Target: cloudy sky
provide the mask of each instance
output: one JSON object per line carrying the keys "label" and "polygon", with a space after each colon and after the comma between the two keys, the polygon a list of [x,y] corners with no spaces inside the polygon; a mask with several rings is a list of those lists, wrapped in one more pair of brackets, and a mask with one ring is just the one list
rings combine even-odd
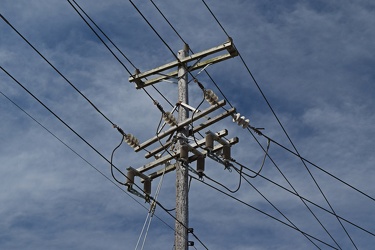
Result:
{"label": "cloudy sky", "polygon": [[[123,65],[112,55],[67,1],[48,0],[0,0],[0,12],[19,33],[2,19],[0,23],[0,118],[0,249],[135,249],[150,205],[117,185],[111,175],[109,160],[112,152],[122,139],[110,122],[117,124],[127,133],[133,134],[142,142],[156,135],[161,115],[151,98],[128,81],[129,76],[137,67],[142,72],[175,60],[174,53],[183,48],[184,40],[195,53],[217,46],[227,41],[227,34],[231,36],[241,56],[207,67],[209,74],[193,72],[205,88],[213,90],[221,99],[226,98],[237,111],[248,118],[252,126],[264,128],[263,133],[274,141],[270,143],[269,154],[259,177],[249,178],[261,167],[264,152],[255,139],[266,149],[268,139],[257,135],[253,136],[227,118],[206,129],[214,132],[227,128],[229,132],[227,138],[239,137],[240,142],[232,147],[232,157],[247,168],[243,173],[239,191],[232,193],[239,185],[240,175],[207,157],[204,183],[192,178],[189,193],[189,225],[202,244],[190,234],[189,240],[194,241],[196,249],[371,249],[375,243],[375,172],[374,168],[375,80],[375,4],[371,0],[289,1],[215,1],[211,0],[167,1],[76,1],[126,56],[128,61],[103,37]],[[158,206],[144,242],[144,249],[173,249],[174,219]],[[115,152],[113,164],[123,172],[130,166],[137,168],[153,160],[144,158],[145,150],[137,153],[125,143]],[[152,98],[158,101],[166,111],[171,111],[177,100],[176,79],[154,85],[162,95],[150,86],[146,89]],[[160,182],[161,187],[158,199],[167,210],[175,208],[175,173],[171,172],[152,182],[153,197]],[[203,110],[210,106],[206,101],[201,105],[203,93],[193,81],[189,86],[190,105]],[[18,84],[16,80],[51,110],[44,107]],[[173,30],[154,5],[159,8],[178,33]],[[308,162],[303,162],[296,155],[293,145]],[[44,60],[19,34],[23,36],[53,67]],[[82,95],[93,103],[108,119],[99,113]],[[205,2],[223,27],[224,31],[207,8]],[[138,245],[141,250],[143,237]],[[209,115],[215,116],[224,110]],[[82,93],[75,90],[68,81]]]}

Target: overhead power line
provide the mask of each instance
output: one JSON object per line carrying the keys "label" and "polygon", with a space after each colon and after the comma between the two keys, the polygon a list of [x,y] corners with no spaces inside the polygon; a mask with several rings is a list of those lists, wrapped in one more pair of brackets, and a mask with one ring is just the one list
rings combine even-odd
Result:
{"label": "overhead power line", "polygon": [[105,118],[108,122],[112,124],[112,126],[115,125],[112,121],[97,108],[81,91],[63,75],[47,58],[41,54],[38,49],[37,49],[20,33],[5,17],[0,14],[1,18],[21,37],[32,49],[50,65],[62,78],[88,102],[95,110]]}
{"label": "overhead power line", "polygon": [[[250,76],[260,92],[263,98],[266,102],[271,111],[282,129],[284,133],[288,139],[296,153],[299,157],[300,158],[302,163],[312,179],[318,189],[328,205],[334,214],[336,214],[336,213],[333,207],[326,196],[315,178],[307,166],[304,160],[302,159],[300,154],[295,145],[291,139],[285,128],[276,114],[270,103],[261,89],[254,76],[247,65],[240,52],[238,52],[240,58]],[[201,0],[214,18],[225,34],[229,37],[229,35],[224,28],[220,22],[216,17],[204,0]],[[346,234],[355,248],[358,249],[352,238],[338,217],[336,215],[336,218]]]}
{"label": "overhead power line", "polygon": [[[282,224],[297,231],[298,231],[297,228],[267,213],[239,199],[230,194],[226,193],[223,191],[213,186],[194,176],[190,175],[189,175],[191,178],[215,190],[223,194],[240,203],[261,213]],[[314,236],[303,231],[300,232],[302,232],[307,236],[313,239],[318,241],[323,244],[329,247],[335,249],[339,249],[329,244]]]}
{"label": "overhead power line", "polygon": [[[21,83],[12,75],[2,67],[0,65],[0,69],[5,73],[15,82],[21,87],[38,102],[53,115],[70,130],[84,142],[93,150],[107,162],[110,164],[113,164],[102,154],[93,146],[78,133],[71,127],[61,118],[55,113],[38,98],[31,92]],[[122,175],[126,178],[128,178],[122,171],[115,166],[113,165],[114,168]],[[136,187],[142,190],[139,186]]]}
{"label": "overhead power line", "polygon": [[[129,197],[146,210],[148,210],[149,209],[123,189],[115,182],[113,181],[102,172],[85,158],[70,146],[56,135],[49,129],[40,122],[14,101],[9,97],[1,91],[0,92],[1,96],[2,95],[10,102],[14,105],[45,130],[61,143],[86,163],[93,169],[106,179],[106,180],[110,182],[118,188],[122,193],[127,195]],[[171,226],[158,216],[154,215],[157,219],[164,223],[167,227],[174,231],[174,230]]]}
{"label": "overhead power line", "polygon": [[[88,14],[76,1],[72,0],[71,0],[79,9],[90,21],[99,31],[115,48],[128,62],[130,64],[131,64],[134,69],[138,69],[137,68],[134,64],[113,41],[112,39],[108,37],[104,31],[99,26]],[[89,23],[73,4],[68,0],[67,0],[72,7],[81,18],[97,37],[107,49],[123,67],[126,70],[129,75],[133,75],[123,62],[116,55],[113,51],[106,43],[102,38]],[[169,105],[173,107],[173,105],[158,89],[154,86],[152,86],[154,90],[158,92],[158,93]],[[151,101],[155,101],[155,100],[144,88],[144,92],[153,100]]]}
{"label": "overhead power line", "polygon": [[[181,40],[184,44],[188,44],[182,37],[177,30],[168,19],[164,13],[161,10],[155,3],[153,0],[149,0],[168,24],[171,28]],[[209,73],[205,67],[203,70],[224,98],[227,102],[229,105],[229,106],[233,108],[233,106],[229,100],[223,92],[219,86]],[[194,51],[189,47],[190,52],[194,54]]]}

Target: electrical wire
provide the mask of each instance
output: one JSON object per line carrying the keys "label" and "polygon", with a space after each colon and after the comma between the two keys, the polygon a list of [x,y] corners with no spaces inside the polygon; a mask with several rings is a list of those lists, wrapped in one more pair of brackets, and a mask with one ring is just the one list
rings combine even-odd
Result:
{"label": "electrical wire", "polygon": [[277,145],[295,156],[308,163],[317,169],[321,171],[340,182],[345,185],[349,187],[357,192],[370,199],[375,202],[375,198],[369,195],[350,184],[339,178],[334,175],[326,170],[320,167],[316,164],[305,158],[297,154],[285,146],[284,146],[266,135],[263,134],[261,135],[268,139],[273,143]]}
{"label": "electrical wire", "polygon": [[[301,156],[295,145],[291,139],[291,138],[282,124],[276,113],[272,107],[270,103],[261,89],[255,78],[251,72],[245,61],[239,51],[238,54],[241,60],[259,91],[279,124],[292,146],[298,156]],[[326,196],[318,183],[309,169],[304,161],[300,158],[302,163],[312,179],[316,186],[334,214],[336,214],[335,209],[334,211],[333,207]],[[204,0],[201,0],[204,4],[226,35],[229,37],[229,35],[209,7]],[[336,217],[339,223],[352,243],[355,248],[358,249],[356,245],[339,218]]]}
{"label": "electrical wire", "polygon": [[[112,50],[101,37],[89,23],[78,10],[70,1],[70,0],[67,0],[72,7],[86,24],[89,27],[102,43],[115,58],[123,67],[127,72],[129,75],[133,75],[128,68],[116,55]],[[138,69],[137,68],[131,61],[120,49],[106,34],[96,23],[81,7],[75,0],[71,0],[87,18],[88,18],[99,31],[115,48],[128,62],[128,63],[132,65],[134,69]],[[153,87],[162,97],[165,100],[169,103],[169,105],[173,106],[173,104],[157,89],[154,85]]]}
{"label": "electrical wire", "polygon": [[[275,220],[284,225],[297,231],[298,231],[296,228],[289,224],[265,212],[241,200],[237,198],[230,194],[226,193],[223,191],[214,186],[211,185],[191,175],[188,176],[190,176],[195,180],[219,192],[246,206],[255,210],[269,217],[274,220]],[[303,231],[300,231],[304,234],[309,237],[329,247],[335,249],[339,249],[329,244],[314,236]]]}
{"label": "electrical wire", "polygon": [[[39,99],[32,93],[22,84],[7,71],[1,66],[0,65],[0,69],[5,73],[15,82],[21,87],[31,96],[37,101],[46,109],[53,115],[62,123],[69,129],[84,142],[93,150],[106,161],[110,164],[112,163],[93,146],[79,134],[72,128],[63,120],[55,113],[49,108]],[[114,168],[121,174],[126,178],[128,178],[122,171],[115,166],[113,165]],[[137,188],[143,191],[140,187],[136,185]]]}
{"label": "electrical wire", "polygon": [[80,90],[63,75],[54,65],[35,48],[19,31],[2,15],[0,13],[0,17],[17,33],[31,48],[53,68],[69,85],[83,97],[96,111],[104,117],[107,121],[113,125],[116,125],[93,104]]}
{"label": "electrical wire", "polygon": [[[266,158],[267,158],[270,145],[270,140],[268,140],[267,145],[267,146],[264,157],[262,161],[262,163],[260,169],[254,174],[256,175],[250,176],[248,177],[252,178],[255,178],[260,175],[261,172],[265,163]],[[241,169],[245,166],[239,163],[234,159],[233,158],[230,160],[241,167]]]}
{"label": "electrical wire", "polygon": [[239,174],[239,182],[237,188],[235,190],[231,190],[227,187],[219,182],[211,178],[205,174],[203,174],[204,177],[209,180],[222,187],[231,193],[233,193],[233,194],[239,191],[241,187],[242,175],[242,169],[244,168],[240,167]]}
{"label": "electrical wire", "polygon": [[124,136],[122,136],[121,139],[120,143],[115,147],[111,154],[110,163],[111,174],[114,180],[118,183],[122,185],[126,185],[126,183],[124,183],[118,180],[115,176],[113,170],[113,157],[115,152],[122,144],[124,140]]}
{"label": "electrical wire", "polygon": [[[184,44],[188,44],[182,37],[176,29],[171,23],[168,19],[163,13],[160,9],[154,2],[155,1],[151,0],[150,1],[160,14],[172,29],[181,40]],[[224,98],[229,105],[230,105],[232,109],[233,107],[229,100],[224,94],[223,92],[218,85],[214,80],[206,69],[206,68],[208,65],[206,67],[202,69],[206,74]],[[189,47],[189,51],[193,54],[194,54],[193,50]],[[192,78],[194,79],[197,77],[192,75]]]}
{"label": "electrical wire", "polygon": [[[168,214],[178,223],[184,227],[185,227],[186,230],[188,230],[190,229],[185,226],[187,225],[184,225],[181,221],[177,220],[177,219],[174,215],[170,213],[170,211],[163,206],[160,202],[156,201],[157,205],[159,206]],[[207,250],[208,250],[207,246],[202,242],[194,232],[190,232],[188,233],[192,234],[195,239],[199,241],[202,246]],[[185,236],[179,235],[183,237]],[[177,233],[176,230],[175,233]]]}
{"label": "electrical wire", "polygon": [[[18,84],[30,95],[52,114],[61,122],[67,127],[82,140],[91,148],[105,160],[109,163],[112,164],[109,160],[105,157],[95,148],[89,143],[81,136],[67,124],[58,116],[42,102],[34,95],[9,73],[4,69],[0,66],[1,69]],[[121,174],[126,178],[128,178],[124,173],[115,166],[113,165],[114,168]],[[167,213],[171,215],[170,212],[163,207],[160,202],[156,203],[164,209]],[[162,221],[176,233],[177,232],[166,223],[162,220]],[[138,185],[134,184],[132,185],[135,185],[139,190],[143,191]],[[200,241],[198,237],[194,236],[195,237]],[[159,217],[157,218],[161,220]],[[202,245],[204,245],[203,242]]]}
{"label": "electrical wire", "polygon": [[[260,174],[259,173],[259,177],[260,177],[276,186],[293,195],[298,197],[320,209],[332,215],[336,215],[329,210],[319,205],[304,197],[299,195],[293,191],[283,186]],[[373,236],[375,236],[375,233],[373,233],[366,229],[338,215],[340,219],[363,231]],[[253,173],[257,173],[256,172],[245,166],[243,168]],[[251,178],[252,175],[250,175],[243,171],[242,174],[246,176]]]}
{"label": "electrical wire", "polygon": [[[289,222],[292,226],[296,228],[297,231],[301,232],[303,236],[304,236],[314,245],[319,249],[321,248],[317,245],[303,232],[282,212],[268,199],[248,180],[244,177],[242,172],[243,168],[242,166],[240,170],[238,170],[238,169],[233,166],[233,168],[235,168],[236,172],[239,173],[241,179],[242,177],[252,188],[268,202],[275,210]],[[259,172],[256,174],[259,175]],[[252,178],[254,177],[249,177]]]}
{"label": "electrical wire", "polygon": [[[115,182],[108,177],[96,167],[66,143],[40,122],[20,106],[1,91],[0,90],[0,94],[4,96],[4,97],[35,122],[61,143],[66,147],[72,152],[80,158],[86,163],[93,169],[102,176],[108,181],[114,185],[124,194],[125,194],[142,207],[147,210],[149,209],[146,207],[136,199],[123,189]],[[155,216],[156,218],[162,222],[169,228],[174,231],[174,229],[158,216],[156,214]]]}
{"label": "electrical wire", "polygon": [[[317,216],[302,198],[300,198],[300,199],[305,206],[309,211],[311,214],[320,225],[322,228],[327,234],[335,243],[339,248],[340,250],[341,248],[337,242],[333,237],[332,235],[319,219]],[[268,153],[267,155],[268,157],[281,175],[284,179],[297,195],[299,198],[300,196],[299,194],[292,184],[278,166],[269,155]],[[267,152],[266,151],[254,135],[249,129],[249,131],[250,133],[257,142],[259,146],[263,149],[264,152]]]}
{"label": "electrical wire", "polygon": [[[1,91],[0,90],[0,94],[4,96],[4,97],[35,122],[45,130],[66,147],[85,162],[92,168],[105,178],[106,180],[110,182],[114,185],[121,191],[137,203],[146,210],[149,209],[146,207],[131,195],[123,189],[117,184],[103,173],[97,168],[72,148],[58,137],[50,130],[42,124],[16,103]],[[280,188],[288,192],[293,195],[298,196],[296,193],[269,179],[260,174],[259,173],[259,177],[260,177]],[[375,234],[364,228],[340,216],[339,217],[340,219],[361,230],[369,234],[370,235],[375,236]],[[303,199],[318,208],[332,215],[334,215],[332,212],[311,201],[304,197],[300,196]],[[174,229],[158,216],[153,215],[162,222],[169,228],[174,231]],[[255,174],[256,172],[244,166],[244,169],[248,170]],[[251,178],[252,177],[244,172],[241,174]],[[176,209],[165,209],[166,212],[170,212]],[[192,178],[190,175],[190,181]]]}

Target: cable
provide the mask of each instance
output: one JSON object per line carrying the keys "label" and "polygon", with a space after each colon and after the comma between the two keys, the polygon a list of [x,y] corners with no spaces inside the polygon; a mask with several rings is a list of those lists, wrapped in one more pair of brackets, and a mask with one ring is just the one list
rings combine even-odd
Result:
{"label": "cable", "polygon": [[[199,179],[193,176],[189,175],[190,176],[194,179],[206,185],[206,186],[210,187],[219,192],[229,197],[242,204],[259,212],[281,223],[282,224],[287,226],[293,229],[298,231],[296,228],[291,225],[286,223],[275,217],[255,207],[237,198],[230,194],[228,194],[221,190]],[[335,247],[313,236],[307,233],[302,231],[305,234],[309,237],[320,242],[325,245],[334,249],[339,249]]]}
{"label": "cable", "polygon": [[21,37],[32,49],[50,65],[62,78],[88,102],[96,111],[104,117],[107,121],[113,125],[115,124],[97,108],[81,91],[73,84],[45,57],[22,35],[5,17],[0,14],[1,18]]}
{"label": "cable", "polygon": [[[177,218],[173,215],[171,214],[169,210],[168,211],[165,207],[164,208],[160,202],[156,201],[157,205],[158,205],[166,212],[176,221],[184,227],[185,227],[185,229],[189,230],[181,221],[177,220]],[[204,243],[198,238],[194,232],[190,232],[196,240],[198,240],[203,247],[207,250],[208,250],[208,249]],[[176,230],[175,233],[177,233]]]}
{"label": "cable", "polygon": [[[285,134],[298,156],[300,156],[300,155],[295,145],[284,127],[269,102],[250,70],[239,51],[238,54],[242,62],[247,70],[253,81],[256,85],[271,111]],[[309,169],[304,161],[300,158],[304,166],[307,171],[323,197],[330,208],[335,215],[335,211],[326,196],[316,180]],[[226,32],[224,28],[211,10],[204,0],[201,0],[204,4],[226,35],[229,37],[228,33]],[[338,218],[336,217],[341,226],[352,243],[355,248],[358,249],[351,237],[344,226]]]}
{"label": "cable", "polygon": [[[160,14],[165,20],[176,34],[181,40],[184,44],[188,44],[182,37],[171,23],[154,2],[155,1],[151,0],[150,1]],[[224,94],[223,92],[211,76],[205,68],[209,65],[202,69],[207,75],[215,86],[219,91],[229,105],[230,105],[232,109],[233,107],[229,100]],[[194,54],[193,50],[189,47],[190,52],[193,54]],[[192,76],[193,79],[195,79],[195,76]]]}
{"label": "cable", "polygon": [[212,11],[209,7],[204,0],[202,0],[202,1],[208,10],[211,14],[214,19],[216,20],[217,24],[221,27],[222,31],[226,34],[227,37],[231,37],[229,35],[221,24]]}
{"label": "cable", "polygon": [[[268,140],[267,145],[267,147],[265,153],[260,169],[255,173],[256,174],[252,176],[248,176],[251,178],[255,178],[260,175],[260,173],[262,170],[265,163],[266,158],[268,155],[268,153],[270,145],[270,140]],[[241,169],[245,166],[239,163],[234,159],[232,157],[231,161],[235,163],[241,167]]]}
{"label": "cable", "polygon": [[122,185],[126,185],[126,183],[124,183],[118,180],[115,176],[113,170],[113,157],[115,152],[122,144],[124,140],[124,136],[122,136],[121,139],[120,143],[115,147],[111,154],[110,163],[111,174],[114,180],[118,183]]}
{"label": "cable", "polygon": [[[118,185],[87,160],[83,157],[76,151],[64,142],[59,138],[51,131],[32,116],[26,111],[7,96],[0,90],[0,94],[2,95],[9,101],[19,109],[40,126],[50,134],[71,151],[84,161],[91,167],[106,179],[114,185],[121,191],[141,206],[146,210],[149,210],[145,206]],[[267,178],[259,174],[260,177],[286,191],[293,195],[298,196],[294,192]],[[375,237],[375,234],[340,216],[339,217],[340,219],[365,232]],[[305,198],[301,196],[301,198],[320,209],[332,215],[334,215],[332,212]],[[163,220],[155,214],[155,218],[156,217],[172,230],[175,230]],[[165,209],[165,211],[170,212],[176,209]],[[243,168],[255,173],[254,171],[246,167]],[[243,172],[241,173],[250,177],[250,176]]]}
{"label": "cable", "polygon": [[[64,121],[56,114],[49,108],[39,99],[33,94],[23,85],[16,79],[7,71],[2,67],[0,65],[1,70],[6,73],[9,77],[21,87],[30,95],[37,101],[46,109],[53,115],[62,123],[68,128],[77,136],[84,142],[100,156],[106,161],[110,164],[112,163],[102,154],[94,147],[79,134]],[[128,178],[122,171],[115,166],[113,165],[114,168],[121,174],[126,178]],[[139,186],[135,185],[138,188],[143,191]]]}
{"label": "cable", "polygon": [[[319,246],[318,246],[306,235],[283,213],[270,201],[248,180],[242,175],[242,168],[243,170],[242,166],[240,170],[238,170],[238,169],[233,166],[233,168],[235,168],[236,172],[240,174],[240,177],[244,179],[252,188],[268,202],[274,209],[278,212],[293,226],[297,229],[297,231],[301,232],[307,239],[319,249],[320,249]],[[253,178],[252,176],[251,178]],[[259,176],[259,173],[258,174]]]}
{"label": "cable", "polygon": [[205,174],[203,174],[204,177],[220,186],[224,188],[231,193],[233,193],[233,194],[237,192],[241,187],[241,183],[242,177],[241,179],[242,173],[242,168],[243,170],[242,166],[241,169],[239,171],[239,178],[240,176],[238,186],[235,190],[231,190],[227,187],[219,182],[209,177]]}
{"label": "cable", "polygon": [[[12,100],[6,95],[1,91],[0,90],[0,94],[4,96],[7,99],[14,105],[24,113],[35,122],[55,138],[72,152],[80,158],[107,180],[117,187],[124,194],[125,194],[145,209],[148,210],[145,206],[124,190],[116,183],[108,177],[102,172],[76,151],[71,147],[54,134],[54,133],[42,124],[32,116],[25,110]],[[163,220],[159,217],[155,215],[156,218],[162,222],[168,227],[172,230],[174,231],[174,229]]]}
{"label": "cable", "polygon": [[[339,248],[340,250],[341,248],[331,234],[319,219],[307,204],[302,198],[300,198],[302,202],[309,211],[320,225],[327,234],[335,243]],[[269,155],[267,153],[268,157],[282,176],[289,185],[297,195],[299,197],[300,197],[299,193],[297,191],[281,170]],[[249,131],[250,133],[257,142],[264,152],[266,152],[266,151],[254,135],[251,131],[250,129]]]}
{"label": "cable", "polygon": [[375,198],[374,198],[350,184],[346,182],[332,174],[315,164],[309,160],[299,155],[294,152],[276,141],[272,139],[266,135],[262,134],[265,138],[269,139],[269,140],[285,150],[294,155],[313,166],[319,170],[330,176],[343,184],[351,188],[361,194],[374,201],[375,201]]}
{"label": "cable", "polygon": [[[116,55],[112,50],[100,36],[95,30],[81,14],[78,10],[70,1],[71,0],[67,0],[72,7],[86,24],[94,33],[102,43],[115,58],[123,67],[127,72],[129,75],[133,75],[130,71],[125,65]],[[82,12],[94,25],[103,35],[116,49],[133,67],[135,69],[137,68],[136,67],[130,60],[119,48],[104,32],[96,23],[81,7],[75,0],[72,0]],[[173,106],[169,100],[154,86],[153,87],[169,104]]]}

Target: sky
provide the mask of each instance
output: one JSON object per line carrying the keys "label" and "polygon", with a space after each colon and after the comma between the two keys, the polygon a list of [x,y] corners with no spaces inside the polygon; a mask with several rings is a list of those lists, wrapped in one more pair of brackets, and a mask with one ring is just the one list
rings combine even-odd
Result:
{"label": "sky", "polygon": [[[167,249],[174,249],[174,218],[158,205],[148,230],[146,220],[150,205],[141,198],[130,193],[112,177],[109,161],[112,153],[123,137],[110,123],[117,124],[127,134],[134,134],[141,143],[156,135],[162,114],[152,101],[157,100],[165,111],[171,111],[177,100],[177,79],[156,83],[152,88],[138,89],[127,80],[137,67],[142,72],[176,60],[175,55],[187,43],[194,54],[222,44],[228,40],[227,33],[241,55],[207,67],[207,73],[193,70],[192,74],[207,89],[212,89],[220,99],[227,99],[226,109],[233,107],[248,119],[252,127],[263,128],[264,137],[241,128],[228,117],[203,130],[200,134],[228,129],[227,139],[238,137],[240,142],[231,147],[232,158],[245,167],[240,176],[233,167],[229,169],[209,158],[205,159],[205,178],[201,181],[191,178],[189,192],[189,228],[193,228],[195,237],[190,234],[188,239],[196,244],[189,249],[372,249],[375,243],[375,185],[374,181],[375,91],[375,4],[369,0],[292,1],[244,0],[223,1],[203,0],[129,1],[112,0],[104,1],[75,0],[125,55],[127,60],[102,36],[121,64],[102,43],[67,1],[48,0],[0,0],[0,13],[8,22],[0,19],[0,116],[0,249],[143,249]],[[152,194],[167,210],[175,207],[175,171],[152,181]],[[114,153],[113,164],[125,174],[128,167],[138,168],[152,161],[144,157],[145,151],[137,152],[124,142]],[[192,80],[189,84],[189,105],[203,111],[209,107],[200,88]],[[265,153],[258,143],[265,149],[267,145],[267,137],[272,139],[266,159],[259,175],[251,178],[260,169]],[[15,79],[46,106],[48,110],[18,84]],[[203,138],[198,134],[187,139],[191,142]],[[36,52],[9,24],[13,26],[41,55]],[[121,181],[126,180],[116,170],[114,176]],[[220,109],[208,115],[212,117],[225,111]],[[205,117],[191,126],[204,122]],[[173,30],[158,9],[178,33]],[[158,147],[157,142],[147,150]],[[189,165],[195,170],[195,161]],[[87,100],[96,105],[97,111]],[[164,168],[159,165],[154,171]]]}

